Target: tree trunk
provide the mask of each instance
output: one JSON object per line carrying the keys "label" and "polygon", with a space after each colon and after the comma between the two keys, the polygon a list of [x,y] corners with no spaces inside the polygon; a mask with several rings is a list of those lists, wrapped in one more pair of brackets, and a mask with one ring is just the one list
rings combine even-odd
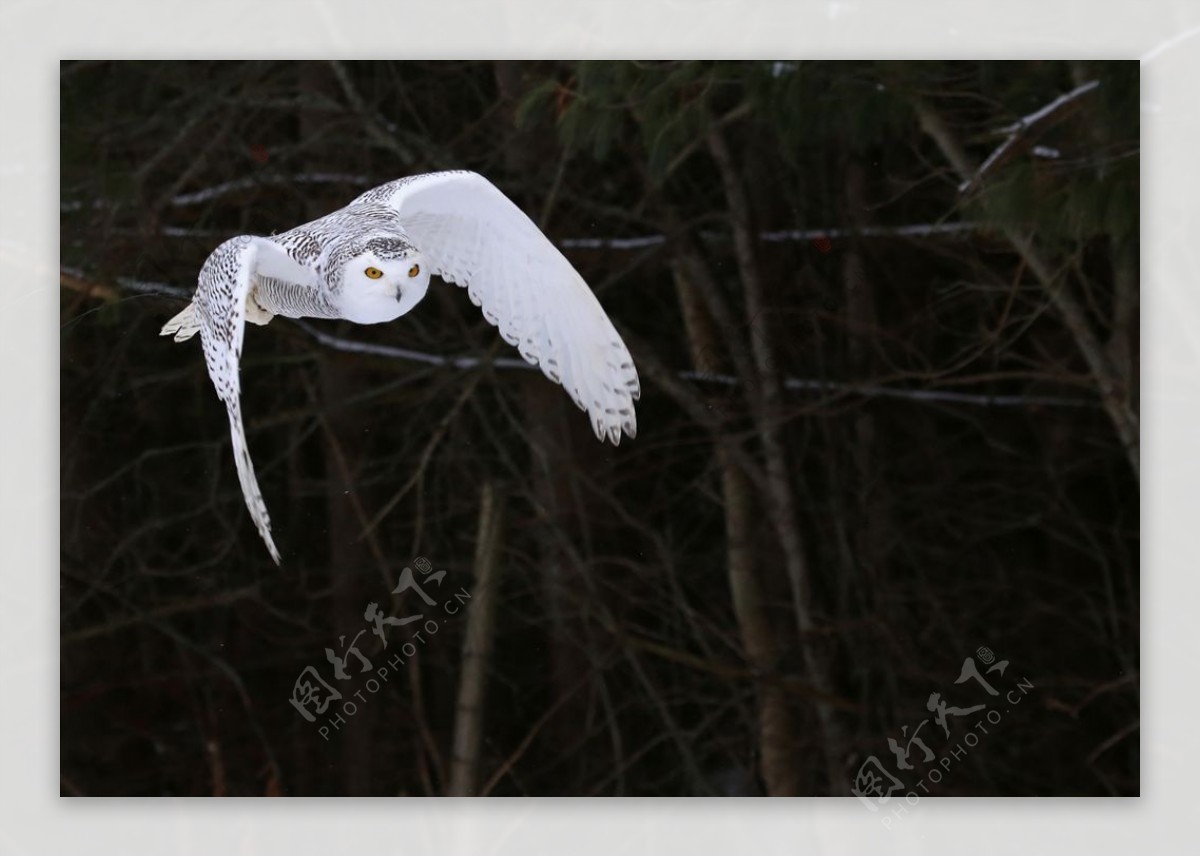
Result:
{"label": "tree trunk", "polygon": [[487,679],[493,642],[495,617],[501,573],[500,553],[504,523],[503,517],[504,507],[494,482],[484,482],[481,494],[479,523],[474,562],[474,581],[469,604],[457,703],[449,789],[449,796],[472,796],[477,794],[484,719]]}
{"label": "tree trunk", "polygon": [[[800,745],[795,722],[786,694],[776,678],[776,665],[779,649],[762,594],[762,586],[754,566],[752,535],[754,518],[751,486],[724,446],[718,443],[715,447],[724,503],[728,572],[732,602],[746,658],[758,681],[758,748],[762,776],[768,796],[801,795],[801,766],[797,763]],[[720,351],[712,320],[704,308],[696,287],[685,273],[686,266],[677,261],[672,264],[675,286],[685,325],[693,367],[702,372],[719,372],[721,368],[717,355]]]}
{"label": "tree trunk", "polygon": [[[853,465],[853,478],[849,481],[850,499],[855,512],[853,529],[854,563],[847,584],[855,580],[864,592],[876,592],[881,584],[881,567],[885,559],[881,552],[881,545],[889,527],[887,510],[881,505],[876,451],[877,443],[876,422],[872,406],[865,402],[853,412],[851,434],[851,457]],[[846,362],[855,382],[869,384],[876,370],[875,360],[868,343],[880,341],[877,335],[878,323],[874,291],[866,270],[862,242],[853,238],[847,243],[843,256],[842,271],[846,324]],[[845,198],[847,218],[856,231],[868,226],[864,171],[861,163],[852,159],[847,162],[845,172]]]}
{"label": "tree trunk", "polygon": [[[586,695],[576,692],[579,678],[590,666],[580,644],[585,635],[579,608],[581,593],[588,591],[583,577],[587,571],[563,545],[576,539],[580,527],[571,512],[575,504],[573,481],[579,450],[572,442],[570,420],[575,412],[563,390],[535,372],[523,381],[522,395],[530,445],[532,497],[536,514],[532,532],[537,545],[537,566],[547,617],[547,650],[549,658],[549,698],[564,701],[545,727],[543,740],[557,752],[575,742],[586,710]],[[512,174],[532,180],[539,166],[539,142],[534,133],[516,128],[514,109],[522,94],[521,64],[501,61],[493,66],[500,96],[504,104],[504,158],[506,167]],[[543,214],[534,218],[545,229],[545,206],[533,205],[531,200],[522,200],[525,210]],[[564,782],[573,776],[586,781],[586,772],[581,768],[569,773],[564,769]],[[571,764],[586,765],[586,755],[580,753]]]}
{"label": "tree trunk", "polygon": [[718,167],[729,208],[739,273],[746,296],[746,312],[750,327],[751,349],[759,379],[759,397],[753,408],[765,458],[767,490],[766,508],[784,555],[800,649],[810,685],[818,694],[814,706],[821,731],[821,742],[829,788],[836,788],[842,777],[846,756],[835,713],[825,696],[831,695],[831,684],[824,659],[816,647],[816,626],[811,609],[811,582],[789,475],[789,468],[783,436],[782,392],[765,298],[764,285],[757,259],[750,207],[742,180],[720,128],[714,126],[707,137],[709,151]]}

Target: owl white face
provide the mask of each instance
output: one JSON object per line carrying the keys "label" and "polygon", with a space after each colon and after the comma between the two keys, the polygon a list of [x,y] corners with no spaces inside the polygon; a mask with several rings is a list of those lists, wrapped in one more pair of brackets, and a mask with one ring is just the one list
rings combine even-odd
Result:
{"label": "owl white face", "polygon": [[343,317],[356,323],[367,324],[389,322],[410,311],[426,294],[431,274],[420,253],[413,250],[401,257],[384,259],[369,251],[351,259],[344,271],[340,293],[331,297]]}

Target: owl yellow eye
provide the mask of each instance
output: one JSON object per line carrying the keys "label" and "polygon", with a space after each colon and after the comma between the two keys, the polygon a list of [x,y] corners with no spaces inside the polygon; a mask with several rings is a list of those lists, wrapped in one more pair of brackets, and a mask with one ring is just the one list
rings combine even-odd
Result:
{"label": "owl yellow eye", "polygon": [[374,267],[367,267],[364,272],[367,277],[371,279],[380,279],[383,275],[382,271]]}
{"label": "owl yellow eye", "polygon": [[420,273],[419,265],[414,264],[408,271],[408,275],[410,278],[415,277]]}

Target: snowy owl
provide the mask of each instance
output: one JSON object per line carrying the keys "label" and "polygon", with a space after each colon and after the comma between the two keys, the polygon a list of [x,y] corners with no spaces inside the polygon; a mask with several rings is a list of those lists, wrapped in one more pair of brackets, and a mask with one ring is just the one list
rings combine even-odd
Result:
{"label": "snowy owl", "polygon": [[637,430],[633,403],[641,395],[638,376],[626,346],[585,281],[535,224],[490,182],[472,171],[448,171],[402,178],[366,192],[338,211],[275,236],[235,236],[217,247],[202,266],[192,302],[160,331],[178,342],[200,333],[209,375],[228,412],[235,463],[248,509],[276,564],[280,561],[245,439],[240,402],[239,366],[246,320],[264,326],[275,316],[345,319],[362,324],[389,322],[412,310],[425,297],[432,275],[466,288],[471,300],[508,343],[553,381],[562,385],[577,405],[589,414],[596,437],[618,444],[623,432],[633,438]]}

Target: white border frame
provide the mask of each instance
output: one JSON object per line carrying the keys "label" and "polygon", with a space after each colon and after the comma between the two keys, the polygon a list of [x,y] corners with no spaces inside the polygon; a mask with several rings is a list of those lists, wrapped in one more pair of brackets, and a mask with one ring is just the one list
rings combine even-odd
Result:
{"label": "white border frame", "polygon": [[[1200,4],[1036,0],[895,2],[891,0],[591,0],[435,0],[431,2],[319,0],[49,2],[0,0],[0,304],[4,309],[0,351],[5,407],[0,525],[0,689],[0,852],[179,853],[228,852],[701,853],[1078,851],[1097,853],[1156,853],[1197,847],[1190,825],[1198,745],[1195,664],[1200,648],[1191,609],[1200,602],[1195,493],[1200,481],[1200,231],[1200,116],[1192,86],[1200,77]],[[403,57],[1022,58],[1142,58],[1143,208],[1142,222],[1144,474],[1142,795],[1141,799],[927,800],[889,831],[852,799],[593,800],[72,800],[59,798],[58,769],[58,321],[58,60],[89,58],[215,57]]]}

